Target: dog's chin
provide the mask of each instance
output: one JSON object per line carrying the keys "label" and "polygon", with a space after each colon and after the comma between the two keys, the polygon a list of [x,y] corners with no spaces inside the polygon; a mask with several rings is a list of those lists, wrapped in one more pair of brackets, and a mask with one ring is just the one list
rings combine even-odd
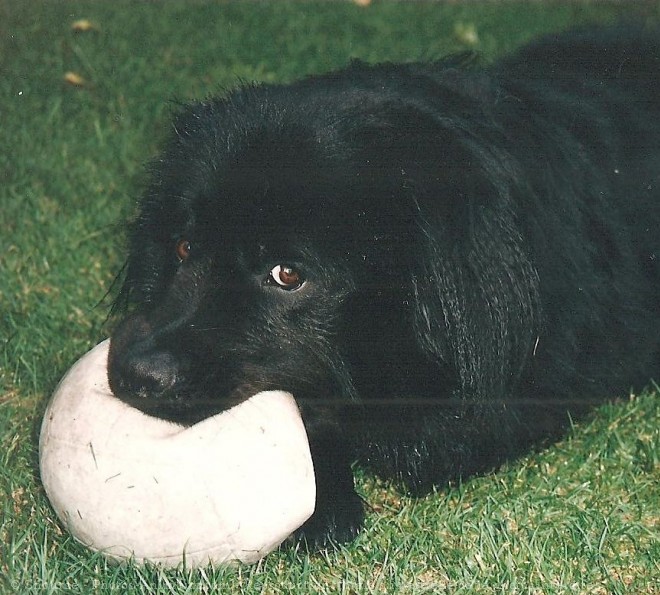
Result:
{"label": "dog's chin", "polygon": [[185,426],[190,426],[232,407],[244,400],[233,396],[225,398],[220,397],[212,400],[198,391],[174,388],[163,393],[156,394],[145,391],[134,393],[127,393],[113,387],[112,391],[115,396],[123,402],[149,416]]}
{"label": "dog's chin", "polygon": [[238,405],[261,391],[279,389],[273,383],[255,382],[232,383],[222,382],[211,376],[202,378],[195,382],[182,379],[163,391],[154,391],[146,388],[126,390],[121,381],[116,375],[109,374],[111,390],[118,399],[150,416],[186,426],[190,426]]}

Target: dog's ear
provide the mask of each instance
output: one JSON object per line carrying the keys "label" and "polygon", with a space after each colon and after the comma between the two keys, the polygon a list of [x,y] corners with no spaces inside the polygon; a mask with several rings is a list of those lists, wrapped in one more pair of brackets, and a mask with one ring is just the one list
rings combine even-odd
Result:
{"label": "dog's ear", "polygon": [[[417,342],[430,356],[455,371],[459,392],[470,398],[501,398],[506,388],[516,380],[533,349],[539,330],[539,297],[538,276],[517,224],[513,199],[514,193],[530,193],[532,189],[520,187],[524,178],[508,154],[497,150],[499,132],[490,128],[487,123],[461,116],[467,99],[450,91],[443,96],[444,104],[459,114],[450,119],[416,104],[391,102],[380,106],[377,117],[363,118],[361,126],[353,134],[354,144],[363,148],[363,162],[370,165],[364,177],[372,173],[398,189],[395,193],[380,192],[380,203],[390,197],[385,213],[399,213],[395,220],[406,222],[397,253],[411,272],[412,324]],[[478,107],[469,113],[479,114],[479,100],[471,97]]]}
{"label": "dog's ear", "polygon": [[503,398],[507,387],[519,377],[525,362],[532,352],[538,335],[539,301],[538,276],[517,225],[511,201],[512,184],[502,175],[489,166],[490,171],[474,172],[469,185],[464,187],[460,208],[454,209],[448,225],[447,215],[452,209],[432,213],[420,203],[417,223],[421,240],[420,255],[412,281],[414,297],[414,326],[417,339],[426,351],[454,369],[461,395],[470,398]]}

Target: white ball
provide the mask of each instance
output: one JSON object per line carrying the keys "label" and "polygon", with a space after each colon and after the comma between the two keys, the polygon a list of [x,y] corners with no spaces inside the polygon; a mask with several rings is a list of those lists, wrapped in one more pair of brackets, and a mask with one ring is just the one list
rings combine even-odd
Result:
{"label": "white ball", "polygon": [[40,438],[40,471],[45,490],[57,515],[77,541],[116,560],[132,558],[137,562],[149,561],[173,568],[184,560],[188,567],[237,561],[252,563],[272,551],[313,513],[315,502],[315,477],[306,433],[293,396],[281,391],[261,392],[235,407],[187,428],[145,415],[112,396],[107,380],[108,341],[104,341],[83,356],[67,373],[53,394],[43,419]]}

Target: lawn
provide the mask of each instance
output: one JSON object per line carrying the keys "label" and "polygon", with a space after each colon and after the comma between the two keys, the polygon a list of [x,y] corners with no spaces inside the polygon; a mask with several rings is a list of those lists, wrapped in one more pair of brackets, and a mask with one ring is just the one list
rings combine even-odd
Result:
{"label": "lawn", "polygon": [[107,318],[115,277],[122,266],[124,222],[132,215],[146,160],[153,156],[176,102],[207,96],[245,80],[282,81],[344,65],[352,56],[370,61],[427,59],[470,47],[489,60],[540,33],[590,21],[610,21],[635,12],[647,20],[660,21],[658,3],[375,2],[365,7],[348,2],[60,2],[5,0],[0,3],[0,238],[0,567],[0,593],[322,593],[333,594],[394,593],[658,593],[660,571],[660,413],[657,390],[621,397],[575,428],[563,441],[490,474],[415,501],[357,469],[359,489],[370,506],[365,531],[349,546],[313,556],[290,549],[276,552],[255,565],[193,571],[110,565],[66,536],[49,506],[38,478],[36,448],[41,415],[55,384],[74,359],[109,333]]}

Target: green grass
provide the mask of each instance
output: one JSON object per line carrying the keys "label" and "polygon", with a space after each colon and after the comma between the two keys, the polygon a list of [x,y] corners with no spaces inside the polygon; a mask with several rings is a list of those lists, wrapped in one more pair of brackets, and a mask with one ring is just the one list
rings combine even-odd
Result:
{"label": "green grass", "polygon": [[[560,443],[489,475],[415,501],[368,476],[359,476],[359,487],[371,507],[364,533],[346,548],[311,556],[293,551],[276,552],[255,566],[193,571],[110,565],[63,534],[38,481],[36,444],[41,413],[55,384],[75,358],[108,333],[106,294],[123,260],[123,222],[131,216],[139,190],[143,162],[153,154],[166,128],[172,101],[205,96],[245,80],[282,81],[341,65],[353,56],[372,61],[434,58],[467,47],[463,30],[475,28],[478,48],[489,59],[544,31],[565,28],[577,22],[609,20],[631,12],[631,4],[401,3],[376,2],[364,9],[349,3],[243,3],[23,2],[0,1],[0,411],[0,592],[5,593],[395,593],[657,593],[660,553],[660,412],[656,391],[604,407]],[[657,4],[634,3],[645,18],[659,20]],[[75,33],[70,24],[83,17],[96,25],[92,31]],[[83,77],[82,87],[64,82],[67,71]]]}

